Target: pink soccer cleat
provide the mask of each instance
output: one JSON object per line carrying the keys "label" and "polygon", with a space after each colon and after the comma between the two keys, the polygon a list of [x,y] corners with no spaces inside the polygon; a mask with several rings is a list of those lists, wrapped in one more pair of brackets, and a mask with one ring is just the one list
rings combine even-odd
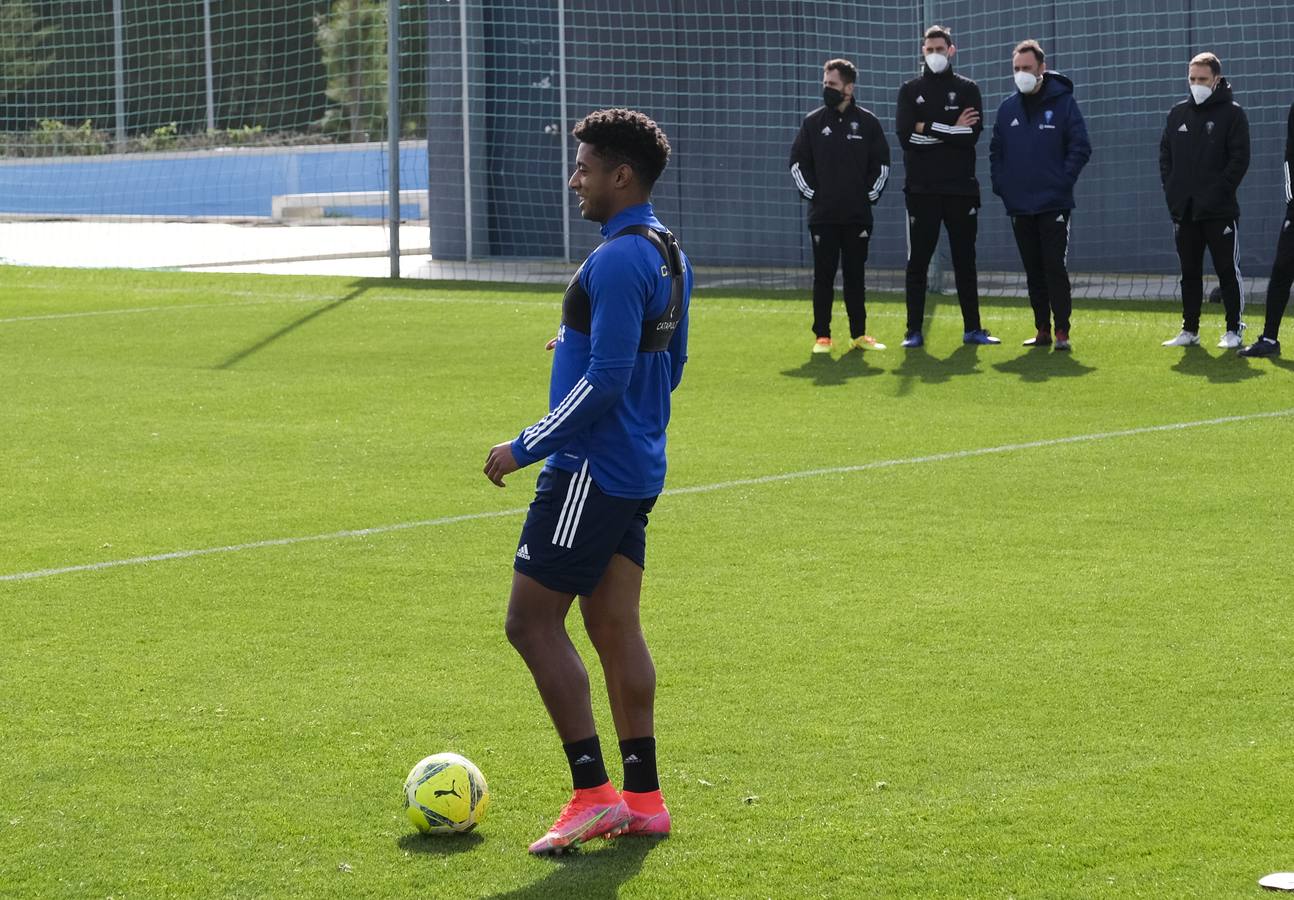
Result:
{"label": "pink soccer cleat", "polygon": [[602,788],[576,790],[548,832],[529,847],[529,852],[536,855],[557,855],[574,849],[584,842],[601,836],[614,837],[625,832],[631,821],[631,814],[627,806],[609,786]]}
{"label": "pink soccer cleat", "polygon": [[671,830],[671,819],[669,811],[665,805],[660,790],[647,793],[622,792],[622,794],[630,814],[630,820],[622,834],[661,837],[667,836]]}

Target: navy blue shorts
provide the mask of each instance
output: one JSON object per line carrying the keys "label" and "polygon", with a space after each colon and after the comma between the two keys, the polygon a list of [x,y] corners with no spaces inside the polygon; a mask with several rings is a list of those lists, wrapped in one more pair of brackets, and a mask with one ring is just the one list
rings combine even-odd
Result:
{"label": "navy blue shorts", "polygon": [[515,555],[514,569],[553,591],[589,596],[602,577],[613,555],[620,553],[640,567],[645,567],[646,525],[657,498],[629,499],[610,496],[600,490],[588,472],[586,462],[579,472],[573,472],[547,467],[538,476],[535,499],[530,506]]}

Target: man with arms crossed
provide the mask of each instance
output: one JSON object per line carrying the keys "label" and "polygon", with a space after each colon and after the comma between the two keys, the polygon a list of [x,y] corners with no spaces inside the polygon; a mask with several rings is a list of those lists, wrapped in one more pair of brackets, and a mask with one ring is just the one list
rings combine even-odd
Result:
{"label": "man with arms crossed", "polygon": [[1017,92],[1007,97],[999,107],[989,148],[993,192],[1001,197],[1008,212],[1025,271],[1037,334],[1023,344],[1040,347],[1052,344],[1052,322],[1054,314],[1056,350],[1070,350],[1071,287],[1067,267],[1074,182],[1092,154],[1084,120],[1073,97],[1073,83],[1065,76],[1046,70],[1044,51],[1035,40],[1021,41],[1012,57]]}
{"label": "man with arms crossed", "polygon": [[[666,136],[648,116],[621,108],[591,113],[573,129],[579,145],[570,187],[579,197],[582,217],[601,224],[604,240],[583,263],[565,293],[550,380],[550,412],[519,435],[490,449],[484,472],[500,488],[509,472],[546,458],[516,552],[505,632],[528,666],[562,742],[572,774],[574,793],[548,832],[529,847],[533,854],[557,854],[598,836],[669,834],[671,820],[659,790],[653,722],[655,670],[638,621],[648,516],[664,484],[666,431],[672,390],[679,384],[685,359],[692,270],[673,237],[653,214],[650,191],[666,166],[670,150]],[[625,773],[623,794],[609,782],[594,721],[587,672],[565,629],[565,618],[577,595],[586,629],[603,666]]]}
{"label": "man with arms crossed", "polygon": [[975,253],[980,192],[975,173],[975,145],[982,130],[982,97],[976,82],[952,72],[952,60],[957,50],[947,29],[937,25],[926,30],[923,43],[923,74],[901,85],[897,102],[896,127],[905,158],[908,250],[906,273],[907,330],[902,346],[912,348],[925,344],[922,335],[929,265],[936,248],[941,224],[947,229],[966,344],[1000,344],[981,326]]}
{"label": "man with arms crossed", "polygon": [[1175,241],[1182,271],[1183,326],[1180,334],[1163,342],[1163,346],[1198,346],[1203,293],[1203,256],[1207,246],[1219,279],[1227,327],[1217,347],[1231,349],[1241,348],[1243,297],[1237,239],[1239,209],[1236,193],[1250,162],[1249,124],[1242,108],[1233,100],[1231,86],[1221,74],[1221,63],[1213,53],[1204,52],[1191,59],[1188,69],[1189,97],[1170,109],[1160,148],[1161,177],[1169,210],[1175,226]]}
{"label": "man with arms crossed", "polygon": [[1294,190],[1292,190],[1291,171],[1294,167],[1294,103],[1288,115],[1285,160],[1283,167],[1284,195],[1287,203],[1267,292],[1265,324],[1262,336],[1252,344],[1239,352],[1240,356],[1261,357],[1280,354],[1279,326],[1288,302],[1292,283],[1294,279]]}

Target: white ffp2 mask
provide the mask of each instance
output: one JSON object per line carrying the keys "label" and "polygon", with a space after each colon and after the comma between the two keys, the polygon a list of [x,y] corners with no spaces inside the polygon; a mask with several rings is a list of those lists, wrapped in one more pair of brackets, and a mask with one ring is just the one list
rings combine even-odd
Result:
{"label": "white ffp2 mask", "polygon": [[1023,94],[1028,94],[1033,92],[1037,86],[1038,82],[1038,78],[1031,73],[1022,71],[1014,73],[1014,79],[1017,89]]}
{"label": "white ffp2 mask", "polygon": [[948,58],[945,54],[937,53],[932,53],[925,56],[925,62],[933,74],[939,74],[947,69],[949,62]]}
{"label": "white ffp2 mask", "polygon": [[1210,97],[1213,92],[1213,88],[1209,86],[1196,84],[1191,84],[1189,88],[1194,101],[1198,105],[1203,103]]}

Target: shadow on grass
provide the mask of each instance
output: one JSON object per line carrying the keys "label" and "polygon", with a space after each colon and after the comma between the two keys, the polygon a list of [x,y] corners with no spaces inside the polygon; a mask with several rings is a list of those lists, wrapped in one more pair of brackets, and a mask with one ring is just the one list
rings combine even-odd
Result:
{"label": "shadow on grass", "polygon": [[1016,375],[1023,381],[1029,383],[1043,382],[1053,378],[1078,377],[1096,371],[1096,367],[1085,365],[1078,360],[1071,351],[1055,351],[1048,348],[1036,348],[1005,362],[994,364],[993,368],[1003,373]]}
{"label": "shadow on grass", "polygon": [[892,370],[892,374],[900,378],[899,396],[907,395],[915,384],[940,384],[948,382],[954,377],[981,374],[979,367],[978,346],[962,344],[945,359],[939,359],[931,355],[924,347],[900,349],[902,360],[899,366]]}
{"label": "shadow on grass", "polygon": [[544,878],[531,884],[511,891],[490,895],[489,900],[540,900],[544,898],[579,898],[583,900],[613,900],[619,896],[621,886],[639,872],[647,855],[661,842],[658,838],[621,838],[590,852],[580,851],[548,860],[553,870]]}
{"label": "shadow on grass", "polygon": [[1267,358],[1272,366],[1289,371],[1294,371],[1294,360],[1284,358],[1277,356]]}
{"label": "shadow on grass", "polygon": [[252,345],[239,351],[214,367],[219,370],[225,370],[231,368],[252,355],[260,351],[316,318],[334,310],[357,298],[367,291],[371,285],[363,282],[357,282],[348,294],[309,312]]}
{"label": "shadow on grass", "polygon": [[1183,347],[1181,358],[1171,367],[1174,371],[1185,375],[1205,378],[1211,383],[1236,383],[1262,376],[1265,372],[1251,366],[1249,360],[1231,351],[1225,351],[1217,356],[1213,356],[1200,346]]}
{"label": "shadow on grass", "polygon": [[485,841],[481,832],[473,831],[465,834],[432,834],[410,833],[403,834],[396,842],[401,850],[415,855],[444,856],[468,852],[477,848]]}
{"label": "shadow on grass", "polygon": [[835,386],[842,385],[852,379],[880,374],[884,370],[869,364],[864,351],[853,349],[838,358],[825,354],[813,354],[799,368],[784,370],[781,374],[786,377],[811,379],[816,386]]}

